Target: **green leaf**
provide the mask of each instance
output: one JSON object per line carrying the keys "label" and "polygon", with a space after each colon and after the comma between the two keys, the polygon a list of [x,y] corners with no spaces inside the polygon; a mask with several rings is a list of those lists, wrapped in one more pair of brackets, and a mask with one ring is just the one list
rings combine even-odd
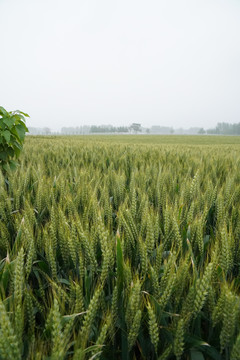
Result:
{"label": "green leaf", "polygon": [[9,172],[9,168],[7,164],[6,163],[2,165],[2,168],[8,173]]}
{"label": "green leaf", "polygon": [[25,123],[26,120],[24,116],[20,114],[15,114],[14,117],[16,119],[16,123],[17,125],[20,121],[24,123]]}
{"label": "green leaf", "polygon": [[199,351],[195,349],[191,349],[190,352],[191,356],[191,360],[205,360],[205,359],[202,353]]}
{"label": "green leaf", "polygon": [[[99,355],[103,352],[101,351],[97,352],[96,354],[92,355],[90,359],[88,360],[93,360],[99,358]],[[103,347],[106,345],[98,345],[100,348],[100,346]]]}
{"label": "green leaf", "polygon": [[15,146],[14,145],[14,150],[16,158],[18,158],[19,157],[21,152],[19,148]]}
{"label": "green leaf", "polygon": [[7,155],[5,151],[1,151],[0,154],[0,159],[5,161],[7,159]]}
{"label": "green leaf", "polygon": [[74,319],[79,316],[86,314],[87,311],[83,311],[85,312],[70,314],[72,315],[65,315],[62,317],[63,325],[67,322],[72,319]]}
{"label": "green leaf", "polygon": [[11,134],[9,130],[4,130],[6,131],[3,131],[2,135],[5,139],[7,143],[8,141],[9,143],[10,139]]}
{"label": "green leaf", "polygon": [[22,150],[22,145],[20,144],[16,141],[15,142],[14,140],[13,145],[19,149],[20,150]]}
{"label": "green leaf", "polygon": [[6,154],[11,157],[13,157],[15,153],[12,147],[9,146],[6,150]]}
{"label": "green leaf", "polygon": [[193,347],[195,348],[201,346],[205,346],[210,347],[210,345],[206,342],[200,338],[194,335],[188,334],[186,338],[186,342],[190,345],[191,345],[192,349]]}
{"label": "green leaf", "polygon": [[9,162],[10,169],[13,171],[16,170],[17,165],[15,161],[11,160]]}
{"label": "green leaf", "polygon": [[39,260],[41,261],[36,261],[32,264],[38,264],[38,266],[40,269],[41,270],[44,272],[48,272],[49,270],[49,268],[46,262],[44,261],[43,261]]}
{"label": "green leaf", "polygon": [[8,116],[9,115],[7,111],[1,106],[0,107],[0,115],[4,116]]}
{"label": "green leaf", "polygon": [[15,125],[14,127],[12,127],[11,132],[12,136],[16,139],[14,140],[17,140],[18,143],[21,143],[22,142],[17,131]]}
{"label": "green leaf", "polygon": [[191,347],[191,350],[195,350],[207,355],[208,357],[206,358],[209,358],[213,360],[220,360],[222,359],[221,356],[217,350],[212,346],[208,343],[204,341],[200,338],[190,334],[186,337],[186,341],[187,347]]}
{"label": "green leaf", "polygon": [[16,110],[16,112],[25,116],[26,117],[30,117],[28,114],[18,110]]}
{"label": "green leaf", "polygon": [[3,118],[3,122],[10,130],[14,124],[15,121],[13,117],[9,117],[11,118]]}
{"label": "green leaf", "polygon": [[15,126],[17,127],[15,127],[19,136],[19,137],[21,140],[22,141],[24,140],[26,131],[23,125],[19,124],[17,125]]}
{"label": "green leaf", "polygon": [[28,133],[28,129],[25,123],[21,120],[19,120],[19,125],[22,125],[24,128],[26,133],[27,131]]}
{"label": "green leaf", "polygon": [[60,279],[59,278],[59,282],[69,286],[70,284],[70,282],[66,279],[62,279],[64,278]]}
{"label": "green leaf", "polygon": [[5,129],[5,125],[3,121],[3,118],[0,118],[0,129],[3,129],[1,130]]}
{"label": "green leaf", "polygon": [[221,360],[222,358],[220,354],[214,347],[211,346],[207,347],[205,346],[201,348],[202,352],[203,352],[207,355],[209,356],[206,358],[210,358],[209,357],[214,360]]}

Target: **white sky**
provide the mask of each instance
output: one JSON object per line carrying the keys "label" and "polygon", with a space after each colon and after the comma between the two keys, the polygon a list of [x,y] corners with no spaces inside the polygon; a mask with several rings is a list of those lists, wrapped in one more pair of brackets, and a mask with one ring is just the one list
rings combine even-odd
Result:
{"label": "white sky", "polygon": [[144,126],[158,125],[188,128],[192,126],[214,127],[218,121],[240,122],[240,0],[234,0],[87,0],[0,0],[0,104],[9,110],[19,109],[28,112],[32,118],[28,122],[28,126],[41,127],[47,126],[54,130],[59,129],[63,126],[76,126],[98,124],[128,125],[132,122],[139,122]]}

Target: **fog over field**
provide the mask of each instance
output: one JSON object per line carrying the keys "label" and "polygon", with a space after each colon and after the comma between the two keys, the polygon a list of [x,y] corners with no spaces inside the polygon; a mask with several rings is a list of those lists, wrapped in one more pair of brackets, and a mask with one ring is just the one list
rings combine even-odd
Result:
{"label": "fog over field", "polygon": [[114,126],[127,126],[135,121],[146,127],[157,125],[179,128],[199,127],[212,128],[219,122],[240,122],[240,104],[239,100],[240,88],[240,2],[235,0],[212,0],[194,1],[190,0],[150,1],[70,0],[66,2],[61,0],[35,1],[0,0],[0,30],[1,46],[0,69],[1,78],[0,95],[1,105],[9,110],[20,109],[27,112],[32,116],[27,125],[35,127],[48,127],[56,131],[65,126],[74,126],[110,124]]}

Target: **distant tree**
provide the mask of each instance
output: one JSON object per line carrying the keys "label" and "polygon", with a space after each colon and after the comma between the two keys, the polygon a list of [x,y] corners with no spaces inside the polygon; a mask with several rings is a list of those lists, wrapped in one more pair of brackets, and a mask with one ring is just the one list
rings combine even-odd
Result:
{"label": "distant tree", "polygon": [[206,133],[210,135],[215,134],[216,134],[216,128],[211,128],[209,129],[208,130],[207,128]]}
{"label": "distant tree", "polygon": [[132,123],[130,127],[128,128],[131,130],[135,133],[141,132],[142,131],[141,126],[141,124],[139,123]]}
{"label": "distant tree", "polygon": [[172,127],[168,127],[155,125],[151,127],[150,132],[153,134],[164,134],[162,135],[167,134],[165,135],[169,134],[173,134],[174,133],[174,129]]}
{"label": "distant tree", "polygon": [[51,129],[47,127],[44,127],[43,130],[44,135],[50,135],[51,133]]}
{"label": "distant tree", "polygon": [[205,132],[204,128],[200,128],[198,132],[198,134],[206,134],[206,130]]}
{"label": "distant tree", "polygon": [[126,133],[130,130],[126,127],[122,126],[117,128],[117,132],[122,133]]}

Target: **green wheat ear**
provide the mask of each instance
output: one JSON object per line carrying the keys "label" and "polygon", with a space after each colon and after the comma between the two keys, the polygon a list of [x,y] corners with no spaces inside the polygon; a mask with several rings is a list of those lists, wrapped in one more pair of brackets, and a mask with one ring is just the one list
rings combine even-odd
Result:
{"label": "green wheat ear", "polygon": [[185,326],[183,318],[178,321],[177,328],[174,341],[174,353],[175,355],[177,360],[180,360],[183,353],[184,347],[184,326]]}
{"label": "green wheat ear", "polygon": [[235,360],[240,359],[240,335],[239,333],[232,349],[230,357],[231,360]]}
{"label": "green wheat ear", "polygon": [[205,302],[208,292],[210,286],[211,276],[212,278],[213,264],[211,263],[209,263],[203,275],[202,279],[197,281],[196,286],[196,294],[194,304],[194,308],[195,316],[197,316],[197,315],[202,308]]}
{"label": "green wheat ear", "polygon": [[155,314],[153,308],[152,308],[150,303],[148,303],[147,307],[148,315],[149,321],[148,319],[149,332],[150,338],[153,345],[156,353],[158,352],[159,337],[159,333],[158,326]]}
{"label": "green wheat ear", "polygon": [[26,293],[25,302],[25,306],[26,310],[25,310],[27,315],[28,327],[28,331],[30,335],[30,336],[34,337],[35,327],[35,321],[34,306],[31,295],[30,296],[30,291],[27,291]]}
{"label": "green wheat ear", "polygon": [[235,331],[237,315],[239,314],[239,305],[236,296],[229,291],[227,291],[225,295],[225,302],[223,310],[222,328],[220,336],[221,353],[230,343],[233,336]]}
{"label": "green wheat ear", "polygon": [[83,324],[81,330],[81,337],[84,344],[86,342],[89,335],[89,333],[93,324],[93,322],[97,313],[99,306],[99,300],[101,295],[102,289],[101,287],[98,287],[95,291],[93,296],[91,300],[85,316],[84,315]]}
{"label": "green wheat ear", "polygon": [[128,336],[128,347],[129,351],[130,351],[135,343],[136,339],[137,339],[141,322],[142,314],[141,310],[137,310],[137,311],[133,319],[132,323],[129,329]]}
{"label": "green wheat ear", "polygon": [[3,359],[15,360],[19,360],[21,359],[19,343],[15,334],[13,328],[6,311],[4,304],[0,301],[0,357]]}
{"label": "green wheat ear", "polygon": [[53,359],[57,359],[57,358],[61,359],[63,355],[61,350],[62,348],[63,336],[62,332],[61,317],[58,303],[56,299],[54,299],[54,302],[52,311],[51,315],[52,319],[52,323],[51,327],[52,327],[51,331],[52,339],[52,357]]}
{"label": "green wheat ear", "polygon": [[170,344],[164,351],[160,356],[159,358],[158,356],[158,360],[168,360],[171,354],[172,354],[173,348],[172,350],[172,345]]}
{"label": "green wheat ear", "polygon": [[95,358],[98,359],[101,357],[101,351],[104,346],[106,346],[103,344],[105,344],[108,332],[111,326],[111,324],[112,318],[110,313],[105,315],[105,322],[102,327],[100,331],[100,333],[97,339],[96,344],[97,347],[95,351],[93,351],[93,356],[95,353]]}
{"label": "green wheat ear", "polygon": [[15,274],[14,277],[14,296],[15,306],[21,305],[22,301],[23,294],[24,278],[24,252],[22,247],[21,249],[16,260]]}

